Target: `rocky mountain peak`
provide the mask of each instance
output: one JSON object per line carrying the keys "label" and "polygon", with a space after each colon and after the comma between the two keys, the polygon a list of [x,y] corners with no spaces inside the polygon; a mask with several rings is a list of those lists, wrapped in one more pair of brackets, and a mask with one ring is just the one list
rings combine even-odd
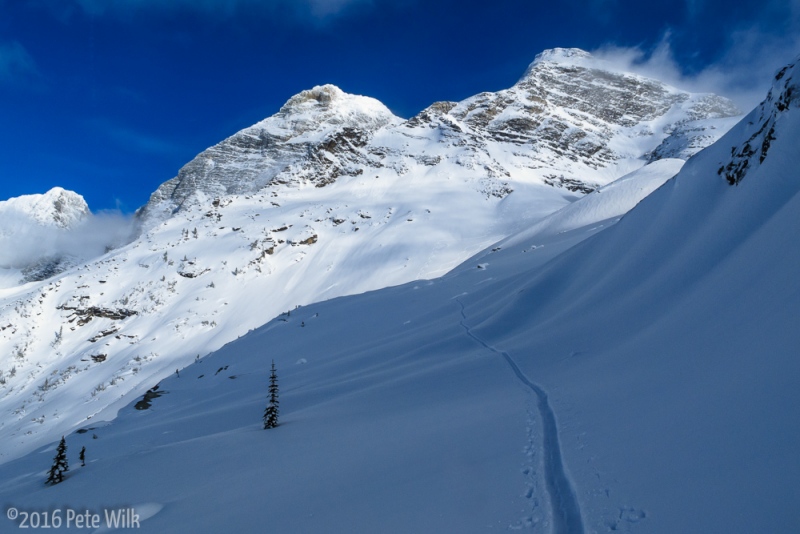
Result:
{"label": "rocky mountain peak", "polygon": [[291,181],[315,181],[318,185],[332,182],[338,176],[350,172],[347,153],[334,160],[325,155],[333,150],[342,153],[348,147],[364,146],[375,131],[385,126],[403,122],[376,99],[346,93],[334,85],[327,84],[303,91],[290,98],[276,114],[240,131],[218,144],[204,151],[180,170],[177,177],[162,184],[138,214],[145,227],[207,197],[251,193],[269,185],[282,184]]}
{"label": "rocky mountain peak", "polygon": [[510,180],[549,185],[582,194],[661,157],[687,158],[715,140],[731,125],[693,124],[689,122],[739,115],[732,102],[714,95],[691,94],[642,76],[605,69],[603,61],[580,49],[558,48],[539,53],[520,82],[503,91],[482,93],[461,102],[436,102],[406,122],[392,114],[386,106],[372,98],[348,94],[333,85],[320,85],[292,96],[276,113],[203,152],[181,169],[177,177],[163,184],[140,213],[143,220],[160,221],[187,207],[225,195],[254,193],[268,186],[301,185],[327,186],[341,178],[385,175],[393,177],[416,172],[438,176],[469,173],[479,193],[501,198],[513,191]]}
{"label": "rocky mountain peak", "polygon": [[38,212],[46,221],[53,221],[55,225],[64,228],[73,226],[78,222],[84,219],[90,212],[89,208],[83,197],[77,193],[56,187],[44,194],[37,204],[37,207],[41,206],[42,210]]}
{"label": "rocky mountain peak", "polygon": [[317,106],[328,108],[336,101],[340,101],[347,96],[341,89],[334,85],[330,84],[326,84],[321,86],[316,86],[312,89],[304,90],[289,99],[280,111],[280,113],[287,113],[306,105]]}
{"label": "rocky mountain peak", "polygon": [[4,227],[13,226],[10,219],[32,220],[37,224],[44,226],[53,226],[61,228],[67,228],[72,227],[89,215],[90,211],[88,206],[83,197],[77,193],[56,187],[43,194],[25,195],[0,202],[0,214],[6,223]]}
{"label": "rocky mountain peak", "polygon": [[71,230],[78,227],[91,215],[87,204],[81,195],[61,188],[56,187],[43,194],[24,195],[0,202],[0,269],[22,269],[23,280],[44,279],[67,268],[69,263],[64,254],[57,250],[62,238]]}
{"label": "rocky mountain peak", "polygon": [[310,131],[317,131],[327,126],[343,126],[356,127],[372,130],[379,128],[397,119],[382,103],[373,98],[345,93],[335,85],[327,84],[302,91],[292,97],[284,104],[276,115],[258,123],[249,129],[278,129],[289,130],[295,135]]}

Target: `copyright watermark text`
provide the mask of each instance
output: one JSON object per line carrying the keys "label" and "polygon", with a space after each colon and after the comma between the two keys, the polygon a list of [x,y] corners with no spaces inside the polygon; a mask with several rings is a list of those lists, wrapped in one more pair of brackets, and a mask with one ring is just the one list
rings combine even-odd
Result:
{"label": "copyright watermark text", "polygon": [[83,529],[96,529],[102,527],[113,529],[127,529],[140,527],[140,518],[134,508],[112,508],[104,509],[99,513],[87,509],[57,508],[50,510],[39,511],[35,510],[23,510],[16,507],[9,507],[6,511],[6,518],[15,523],[19,529],[58,529],[62,528]]}

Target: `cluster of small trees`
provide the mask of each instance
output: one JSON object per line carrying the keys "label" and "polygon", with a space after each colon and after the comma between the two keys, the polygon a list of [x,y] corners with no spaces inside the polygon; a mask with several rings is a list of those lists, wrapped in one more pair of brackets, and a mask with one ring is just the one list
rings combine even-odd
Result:
{"label": "cluster of small trees", "polygon": [[[264,429],[270,429],[278,426],[279,408],[279,393],[277,372],[274,360],[272,362],[268,388],[269,400],[263,416],[263,423]],[[64,475],[69,469],[66,452],[67,448],[65,438],[62,436],[61,440],[56,450],[56,454],[53,461],[53,464],[48,473],[46,484],[53,485],[60,483],[64,480]],[[79,457],[82,466],[85,466],[85,453],[86,449],[85,446],[81,449]]]}
{"label": "cluster of small trees", "polygon": [[[60,483],[64,480],[64,473],[69,470],[68,462],[66,454],[67,447],[65,439],[62,435],[61,440],[56,450],[56,455],[54,458],[53,464],[48,473],[46,484],[53,485]],[[86,449],[84,445],[81,449],[79,456],[81,462],[81,466],[85,466],[85,455]]]}

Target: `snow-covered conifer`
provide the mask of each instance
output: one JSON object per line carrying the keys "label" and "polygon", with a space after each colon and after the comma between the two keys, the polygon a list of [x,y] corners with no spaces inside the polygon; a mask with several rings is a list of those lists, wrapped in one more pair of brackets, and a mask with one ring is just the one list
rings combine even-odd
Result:
{"label": "snow-covered conifer", "polygon": [[47,484],[53,485],[63,481],[63,473],[68,471],[68,464],[66,454],[67,445],[63,436],[56,450],[56,455],[54,459],[53,464],[48,474]]}
{"label": "snow-covered conifer", "polygon": [[264,429],[268,429],[276,427],[278,423],[279,407],[277,374],[275,364],[273,359],[271,370],[269,389],[269,403],[264,413]]}

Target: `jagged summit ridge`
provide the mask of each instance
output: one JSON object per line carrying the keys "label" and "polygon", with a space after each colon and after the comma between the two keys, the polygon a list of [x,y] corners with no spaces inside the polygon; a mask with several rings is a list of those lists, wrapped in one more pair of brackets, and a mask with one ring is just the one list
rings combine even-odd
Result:
{"label": "jagged summit ridge", "polygon": [[295,181],[310,181],[325,184],[352,170],[347,155],[334,161],[323,154],[326,148],[341,144],[363,147],[376,130],[388,125],[403,122],[376,99],[348,94],[331,84],[306,90],[290,98],[277,114],[248,127],[201,153],[180,170],[177,177],[162,184],[153,194],[148,204],[138,212],[142,220],[161,221],[187,206],[202,203],[204,198],[254,192],[267,186]]}
{"label": "jagged summit ridge", "polygon": [[[660,81],[630,72],[607,60],[580,49],[572,48],[554,48],[538,54],[517,84],[526,87],[543,83],[554,76],[564,78],[567,73],[575,78],[589,80],[598,85],[598,97],[608,97],[608,93],[603,91],[605,85],[616,87],[636,87],[633,100],[647,99],[657,96],[662,98],[666,95],[674,95],[672,102],[692,99],[692,105],[688,110],[690,119],[721,118],[743,114],[730,100],[711,93],[691,93],[678,89]],[[605,104],[609,108],[624,111],[626,102],[613,98]],[[587,95],[590,91],[590,87],[581,92]]]}
{"label": "jagged summit ridge", "polygon": [[395,178],[414,173],[441,177],[461,175],[473,190],[488,197],[503,198],[517,188],[544,184],[564,190],[566,194],[585,193],[661,157],[687,158],[715,140],[731,125],[696,124],[691,121],[720,119],[740,114],[731,102],[718,96],[687,93],[645,77],[599,69],[602,62],[580,49],[553,49],[539,54],[522,79],[511,88],[493,93],[482,93],[461,102],[437,102],[405,122],[373,98],[348,94],[333,85],[318,86],[291,97],[275,115],[263,120],[199,154],[180,171],[177,177],[161,185],[139,215],[149,226],[189,206],[201,204],[210,197],[252,193],[267,187],[327,186],[341,179],[354,179],[360,176]]}
{"label": "jagged summit ridge", "polygon": [[565,65],[576,65],[585,66],[598,63],[598,60],[591,53],[577,48],[552,48],[544,51],[536,55],[534,61],[530,64],[523,77],[527,76],[529,72],[537,66],[543,63],[555,63]]}

